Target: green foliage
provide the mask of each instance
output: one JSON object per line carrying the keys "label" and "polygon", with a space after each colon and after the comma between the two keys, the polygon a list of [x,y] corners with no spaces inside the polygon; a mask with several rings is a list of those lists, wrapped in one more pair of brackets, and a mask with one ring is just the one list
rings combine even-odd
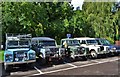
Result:
{"label": "green foliage", "polygon": [[[66,2],[56,2],[57,1],[53,2],[30,2],[3,2],[2,5],[2,16],[3,20],[2,25],[3,23],[3,30],[2,28],[3,33],[30,33],[34,36],[46,36],[54,38],[58,41],[62,38],[66,38],[66,34],[71,33],[72,35],[72,37],[85,37],[83,36],[90,37],[97,37],[106,38],[107,36],[112,43],[114,36],[114,27],[115,25],[117,27],[115,28],[117,32],[116,36],[118,37],[119,22],[118,19],[120,16],[120,12],[117,12],[117,13],[113,15],[111,12],[111,8],[113,3],[109,2],[92,2],[85,2],[83,6],[83,10],[82,11],[80,10],[73,11],[73,7],[68,4],[70,3]],[[114,22],[114,26],[113,25]]]}
{"label": "green foliage", "polygon": [[[108,37],[113,40],[114,36],[114,26],[116,26],[117,26],[118,14],[120,14],[120,13],[116,13],[114,16],[111,12],[111,7],[113,3],[106,2],[108,3],[104,2],[106,3],[102,2],[101,3],[97,2],[99,3],[96,2],[92,3],[85,3],[84,5],[85,9],[84,7],[83,9],[85,13],[83,13],[87,16],[86,19],[87,23],[89,23],[89,26],[90,24],[95,33],[95,36],[93,37],[99,37],[104,38]],[[92,34],[94,34],[93,32]],[[114,25],[113,24],[114,22]],[[116,29],[117,31],[117,28]]]}
{"label": "green foliage", "polygon": [[105,38],[110,41],[111,44],[114,44],[114,40],[112,38],[108,37]]}

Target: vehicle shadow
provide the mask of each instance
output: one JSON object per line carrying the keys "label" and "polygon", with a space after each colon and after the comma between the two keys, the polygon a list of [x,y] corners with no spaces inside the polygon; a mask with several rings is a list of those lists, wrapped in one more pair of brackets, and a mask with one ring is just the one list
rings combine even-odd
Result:
{"label": "vehicle shadow", "polygon": [[22,65],[13,66],[13,68],[9,71],[12,72],[19,72],[17,71],[22,72],[28,71],[34,69],[32,65],[30,64],[20,64]]}

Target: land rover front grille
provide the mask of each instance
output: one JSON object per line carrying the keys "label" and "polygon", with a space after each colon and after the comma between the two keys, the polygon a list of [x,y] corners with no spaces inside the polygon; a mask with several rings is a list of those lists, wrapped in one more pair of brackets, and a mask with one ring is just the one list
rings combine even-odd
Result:
{"label": "land rover front grille", "polygon": [[17,62],[23,61],[27,59],[27,57],[28,57],[26,52],[24,51],[14,51],[14,61]]}
{"label": "land rover front grille", "polygon": [[109,48],[107,46],[105,51],[109,51]]}
{"label": "land rover front grille", "polygon": [[104,49],[104,47],[102,46],[100,46],[100,51],[103,51]]}
{"label": "land rover front grille", "polygon": [[85,50],[84,48],[77,48],[77,52],[75,52],[76,56],[78,54],[84,54]]}
{"label": "land rover front grille", "polygon": [[46,56],[49,56],[47,57],[52,56],[53,56],[57,55],[58,57],[59,48],[50,48],[49,47],[50,51],[46,51]]}
{"label": "land rover front grille", "polygon": [[59,50],[59,48],[50,48],[50,50],[53,54],[57,54]]}

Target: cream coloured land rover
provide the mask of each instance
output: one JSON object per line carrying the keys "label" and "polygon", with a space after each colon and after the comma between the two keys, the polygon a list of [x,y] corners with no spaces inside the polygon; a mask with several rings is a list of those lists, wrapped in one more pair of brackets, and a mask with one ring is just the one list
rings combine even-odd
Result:
{"label": "cream coloured land rover", "polygon": [[98,43],[95,39],[95,38],[84,37],[80,38],[82,37],[78,38],[74,38],[78,40],[79,40],[80,44],[82,45],[80,46],[88,47],[89,49],[89,53],[88,51],[89,56],[93,57],[91,58],[96,58],[100,55],[106,55],[108,52],[108,48],[107,48],[102,45],[98,45]]}

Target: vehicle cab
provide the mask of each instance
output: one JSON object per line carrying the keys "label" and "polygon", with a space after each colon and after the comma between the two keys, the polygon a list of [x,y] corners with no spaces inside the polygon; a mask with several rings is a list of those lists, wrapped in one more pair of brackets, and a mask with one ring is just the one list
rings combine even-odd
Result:
{"label": "vehicle cab", "polygon": [[36,61],[35,55],[36,56],[35,50],[34,52],[31,48],[31,43],[30,45],[31,40],[30,37],[31,39],[31,34],[27,34],[23,35],[19,34],[6,34],[6,46],[4,54],[4,60],[5,70],[10,69],[8,68],[12,67],[12,65],[22,64],[27,63],[25,64],[37,62]]}

